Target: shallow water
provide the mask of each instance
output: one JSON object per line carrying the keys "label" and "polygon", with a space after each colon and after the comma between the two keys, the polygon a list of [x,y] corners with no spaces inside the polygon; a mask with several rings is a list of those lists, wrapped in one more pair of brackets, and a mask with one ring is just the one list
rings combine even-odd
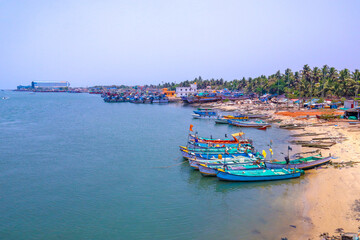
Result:
{"label": "shallow water", "polygon": [[[225,239],[272,239],[284,236],[290,229],[289,225],[297,223],[297,211],[294,205],[306,181],[304,177],[292,180],[260,183],[237,183],[221,182],[214,178],[205,178],[188,166],[181,157],[178,146],[186,144],[190,122],[202,137],[224,137],[225,133],[231,134],[241,129],[226,125],[216,125],[210,120],[195,120],[191,118],[192,108],[176,104],[162,105],[153,105],[122,103],[104,103],[99,95],[56,93],[38,93],[0,92],[11,98],[0,102],[0,239]],[[247,137],[252,138],[258,150],[267,149],[272,139],[275,157],[284,158],[280,151],[287,151],[288,131],[273,127],[265,131],[254,129],[243,129]]]}

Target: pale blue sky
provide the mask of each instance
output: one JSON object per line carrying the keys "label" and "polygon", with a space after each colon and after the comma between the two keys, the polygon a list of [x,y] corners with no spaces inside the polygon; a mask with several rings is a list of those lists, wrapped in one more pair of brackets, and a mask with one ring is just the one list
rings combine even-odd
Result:
{"label": "pale blue sky", "polygon": [[14,88],[20,84],[27,85],[33,80],[67,80],[74,86],[91,86],[97,84],[125,84],[129,85],[191,80],[200,75],[204,78],[223,78],[227,80],[238,78],[272,74],[279,70],[283,71],[288,67],[294,70],[300,70],[305,63],[312,67],[327,64],[340,69],[346,67],[352,70],[360,67],[360,1],[341,1],[337,0],[317,1],[264,0],[234,1],[189,1],[185,0],[175,1],[110,1],[102,0],[66,1],[34,0],[30,1],[0,0],[0,88]]}

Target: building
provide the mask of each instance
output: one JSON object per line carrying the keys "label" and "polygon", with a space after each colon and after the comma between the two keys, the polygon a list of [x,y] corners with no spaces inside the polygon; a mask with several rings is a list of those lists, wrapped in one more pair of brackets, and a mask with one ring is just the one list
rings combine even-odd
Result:
{"label": "building", "polygon": [[162,91],[162,93],[166,95],[166,97],[175,97],[175,91],[168,90],[167,88],[163,88]]}
{"label": "building", "polygon": [[357,107],[357,105],[358,105],[356,101],[352,100],[345,100],[344,103],[344,108],[349,109],[351,109]]}
{"label": "building", "polygon": [[190,84],[190,87],[177,87],[176,90],[176,95],[177,97],[188,96],[191,94],[193,94],[197,92],[197,85],[195,82],[194,84]]}
{"label": "building", "polygon": [[70,83],[66,81],[55,82],[39,81],[32,81],[31,85],[33,89],[40,88],[53,89],[62,88],[66,88],[70,86]]}

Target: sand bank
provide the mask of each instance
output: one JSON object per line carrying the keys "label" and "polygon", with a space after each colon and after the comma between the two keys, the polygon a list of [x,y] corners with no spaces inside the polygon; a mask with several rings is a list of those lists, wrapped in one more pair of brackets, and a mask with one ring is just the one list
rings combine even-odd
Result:
{"label": "sand bank", "polygon": [[[298,211],[299,223],[298,227],[290,230],[286,235],[290,239],[319,239],[320,234],[327,232],[331,235],[340,235],[335,231],[341,227],[346,232],[357,232],[360,222],[360,164],[355,164],[352,166],[345,166],[336,168],[333,166],[327,166],[317,169],[307,171],[305,177],[307,183],[298,202],[294,204]],[[322,111],[324,110],[298,112],[296,105],[292,109],[293,113],[286,113],[276,112],[276,106],[273,104],[255,104],[251,102],[243,102],[233,104],[219,103],[208,104],[207,107],[211,107],[219,109],[223,111],[233,111],[253,113],[269,114],[274,119],[278,119],[282,120],[281,124],[293,123],[310,125],[301,130],[289,130],[292,134],[309,133],[324,133],[324,137],[347,138],[343,141],[340,141],[329,149],[321,149],[323,156],[330,154],[334,157],[333,162],[338,163],[352,161],[360,161],[360,127],[350,125],[349,121],[343,120],[333,121],[329,122],[317,119],[315,115],[332,113],[337,114],[342,114],[338,111]],[[313,148],[301,147],[302,152],[317,150]],[[298,140],[311,140],[312,137],[299,137]]]}

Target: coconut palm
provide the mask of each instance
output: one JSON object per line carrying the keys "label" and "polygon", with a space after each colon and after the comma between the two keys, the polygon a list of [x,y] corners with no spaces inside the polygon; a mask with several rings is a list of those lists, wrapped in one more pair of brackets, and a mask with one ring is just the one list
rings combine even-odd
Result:
{"label": "coconut palm", "polygon": [[324,65],[321,70],[322,74],[320,81],[321,89],[321,97],[324,98],[324,95],[325,85],[327,85],[329,70],[329,69],[328,65]]}
{"label": "coconut palm", "polygon": [[319,86],[320,88],[320,84],[319,84],[321,77],[321,71],[318,67],[314,67],[313,69],[311,83],[311,88],[310,90],[312,95],[313,93],[316,97],[320,91]]}
{"label": "coconut palm", "polygon": [[339,75],[337,87],[336,91],[338,96],[349,96],[350,91],[351,93],[352,88],[354,85],[354,81],[351,79],[349,70],[345,68],[339,72]]}
{"label": "coconut palm", "polygon": [[354,69],[356,70],[352,73],[352,78],[356,86],[355,94],[355,98],[358,97],[358,93],[360,82],[360,71],[358,69]]}

